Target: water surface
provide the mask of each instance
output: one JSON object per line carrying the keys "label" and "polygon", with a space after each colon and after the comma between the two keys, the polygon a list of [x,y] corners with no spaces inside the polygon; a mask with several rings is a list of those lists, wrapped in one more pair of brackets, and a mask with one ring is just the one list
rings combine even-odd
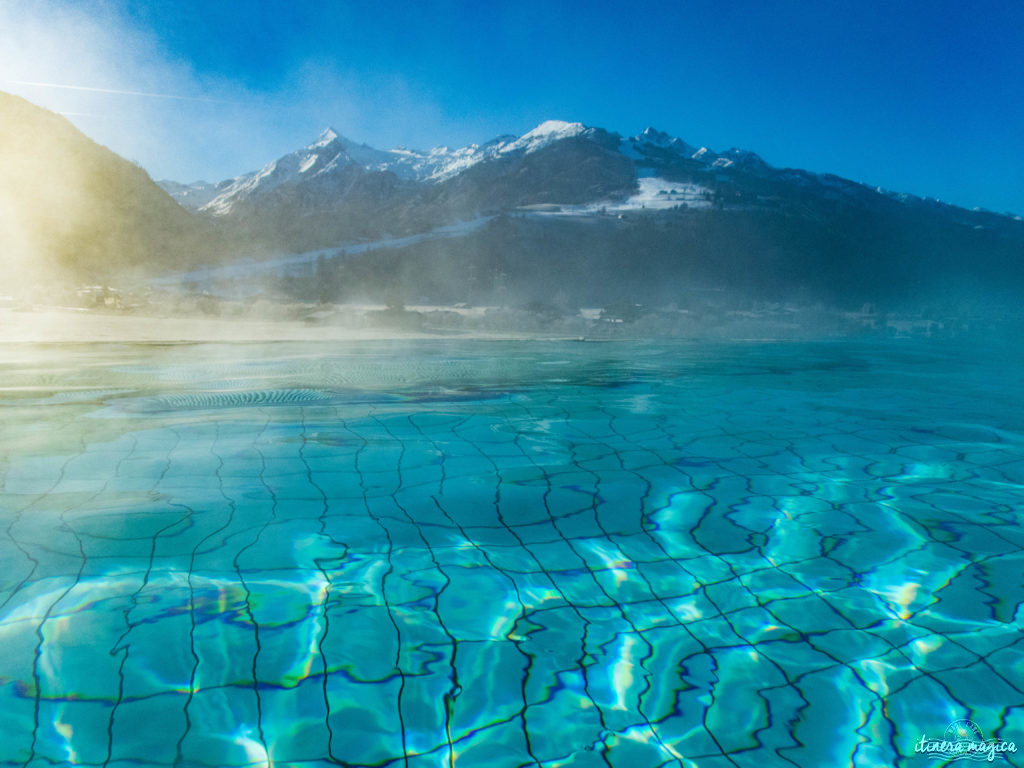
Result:
{"label": "water surface", "polygon": [[1023,532],[1024,422],[1020,357],[908,341],[756,344],[433,341],[337,344],[9,345],[0,349],[0,766],[195,766],[602,766],[934,765],[913,750],[922,735],[937,739],[956,719],[972,720],[987,738],[1024,743]]}

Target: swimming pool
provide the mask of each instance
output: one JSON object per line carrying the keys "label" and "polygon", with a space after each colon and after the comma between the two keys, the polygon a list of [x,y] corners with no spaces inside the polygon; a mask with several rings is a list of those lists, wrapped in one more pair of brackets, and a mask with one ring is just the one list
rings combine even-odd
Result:
{"label": "swimming pool", "polygon": [[1000,762],[1022,764],[1007,745],[1024,741],[1024,528],[1024,411],[1021,360],[965,348],[904,341],[789,343],[602,343],[422,340],[341,344],[7,345],[0,355],[0,474],[0,765],[193,766],[523,766],[931,765],[922,745],[969,720]]}

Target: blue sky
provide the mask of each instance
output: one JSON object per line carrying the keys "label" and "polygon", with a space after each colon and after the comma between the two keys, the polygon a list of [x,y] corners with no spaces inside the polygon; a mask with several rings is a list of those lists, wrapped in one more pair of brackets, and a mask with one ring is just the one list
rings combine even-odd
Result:
{"label": "blue sky", "polygon": [[329,124],[348,137],[380,147],[458,145],[526,131],[547,118],[575,120],[631,135],[651,125],[691,142],[720,150],[733,146],[754,150],[774,165],[832,172],[866,183],[965,205],[1024,214],[1024,8],[1020,0],[925,1],[823,0],[625,2],[414,2],[122,0],[0,0],[0,88],[67,115],[86,134],[145,167],[154,178],[219,180],[250,170],[315,138]]}

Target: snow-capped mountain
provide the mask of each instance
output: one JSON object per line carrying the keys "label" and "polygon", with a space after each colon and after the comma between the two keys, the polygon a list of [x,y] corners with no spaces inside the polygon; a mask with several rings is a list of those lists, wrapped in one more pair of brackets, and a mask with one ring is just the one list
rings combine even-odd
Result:
{"label": "snow-capped mountain", "polygon": [[[623,292],[671,301],[679,285],[701,286],[708,291],[735,290],[749,297],[814,297],[823,301],[868,302],[908,295],[933,283],[933,264],[940,262],[959,278],[998,283],[1004,264],[1017,263],[1024,224],[1011,218],[945,206],[908,195],[897,195],[832,175],[772,166],[750,150],[713,151],[651,127],[629,137],[577,122],[550,120],[525,133],[458,148],[380,150],[326,130],[315,141],[252,172],[216,185],[167,185],[163,187],[242,248],[277,254],[346,254],[334,264],[339,291],[383,296],[396,281],[412,299],[492,301],[513,284],[529,296],[555,286],[577,301],[606,301]],[[320,280],[309,284],[330,293]]]}
{"label": "snow-capped mountain", "polygon": [[341,136],[329,127],[311,144],[269,163],[258,171],[235,178],[225,185],[222,191],[199,209],[216,216],[229,214],[237,204],[285,185],[297,185],[309,180],[324,180],[357,170],[387,170],[391,159],[389,154],[364,145],[359,145]]}
{"label": "snow-capped mountain", "polygon": [[658,130],[652,127],[648,127],[641,133],[636,136],[623,138],[620,151],[630,156],[642,158],[652,150],[667,150],[673,153],[692,157],[697,150],[680,139]]}
{"label": "snow-capped mountain", "polygon": [[[443,146],[424,151],[403,147],[383,151],[345,138],[332,128],[326,129],[314,142],[269,163],[259,170],[215,184],[196,183],[185,185],[167,181],[159,183],[185,207],[216,217],[229,216],[240,207],[282,188],[303,190],[307,205],[317,198],[326,200],[346,192],[361,174],[392,174],[397,181],[425,185],[441,185],[482,166],[521,159],[538,152],[581,141],[593,143],[632,166],[634,179],[652,176],[667,168],[697,170],[742,169],[749,172],[766,172],[771,168],[755,153],[734,148],[719,154],[705,147],[697,147],[650,126],[636,136],[624,137],[577,122],[547,120],[521,136],[501,136],[483,144],[474,144],[454,149]],[[622,201],[637,191],[635,183],[632,190],[623,190]],[[544,199],[533,202],[568,202],[564,200]],[[593,202],[601,200],[601,194],[595,195]]]}
{"label": "snow-capped mountain", "polygon": [[[865,303],[943,313],[955,305],[1019,307],[1024,284],[1024,222],[1018,217],[968,210],[874,188],[832,175],[770,166],[754,154],[740,150],[713,152],[652,128],[627,137],[577,123],[549,121],[526,133],[453,150],[379,150],[326,131],[311,143],[239,178],[213,184],[162,184],[181,201],[204,211],[192,216],[136,167],[88,140],[62,118],[11,96],[0,95],[0,153],[11,157],[12,177],[0,177],[0,192],[14,202],[13,220],[30,224],[5,233],[12,281],[36,268],[79,282],[123,281],[158,274],[207,290],[200,268],[234,268],[229,284],[248,279],[250,259],[279,272],[264,272],[257,287],[307,301],[360,301],[595,306],[618,302],[699,307],[792,301],[858,309]],[[50,174],[57,163],[78,172]],[[88,201],[69,212],[66,200]],[[36,198],[25,198],[26,186],[37,190]]]}
{"label": "snow-capped mountain", "polygon": [[819,197],[827,201],[875,205],[888,201],[912,207],[935,207],[936,202],[871,187],[832,175],[771,166],[754,152],[734,147],[719,153],[650,127],[635,135],[625,136],[575,122],[548,119],[521,136],[504,135],[487,142],[453,149],[444,146],[425,151],[400,147],[384,151],[346,138],[328,127],[312,142],[250,173],[216,183],[162,181],[157,183],[185,208],[217,219],[252,218],[256,212],[286,225],[289,214],[347,214],[397,216],[398,231],[444,225],[482,212],[542,204],[568,206],[563,212],[576,214],[604,210],[665,210],[730,205],[773,205],[794,195]]}
{"label": "snow-capped mountain", "polygon": [[327,179],[358,173],[393,173],[399,180],[437,184],[458,175],[479,163],[517,154],[530,154],[561,140],[585,135],[592,130],[579,123],[549,120],[520,137],[503,136],[482,145],[473,144],[453,150],[443,146],[425,151],[404,148],[381,150],[345,138],[332,128],[327,128],[310,144],[269,163],[257,171],[215,184],[200,182],[190,184],[162,181],[161,185],[185,207],[215,216],[227,216],[238,204],[282,186],[296,186],[312,180],[322,183]]}

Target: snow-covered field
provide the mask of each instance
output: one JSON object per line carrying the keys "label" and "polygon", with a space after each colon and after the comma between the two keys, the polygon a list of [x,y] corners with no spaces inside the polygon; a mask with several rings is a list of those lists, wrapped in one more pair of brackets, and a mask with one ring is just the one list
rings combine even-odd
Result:
{"label": "snow-covered field", "polygon": [[670,210],[681,207],[692,209],[706,209],[712,207],[712,190],[697,184],[672,181],[653,176],[638,178],[638,191],[633,195],[623,200],[592,203],[581,205],[553,205],[526,209],[529,216],[589,216],[603,214],[620,214],[645,210],[657,211]]}
{"label": "snow-covered field", "polygon": [[664,210],[683,205],[689,208],[711,208],[711,190],[700,185],[670,181],[657,177],[643,177],[638,179],[639,192],[627,199],[621,206],[614,206],[619,210],[634,210],[644,208]]}

